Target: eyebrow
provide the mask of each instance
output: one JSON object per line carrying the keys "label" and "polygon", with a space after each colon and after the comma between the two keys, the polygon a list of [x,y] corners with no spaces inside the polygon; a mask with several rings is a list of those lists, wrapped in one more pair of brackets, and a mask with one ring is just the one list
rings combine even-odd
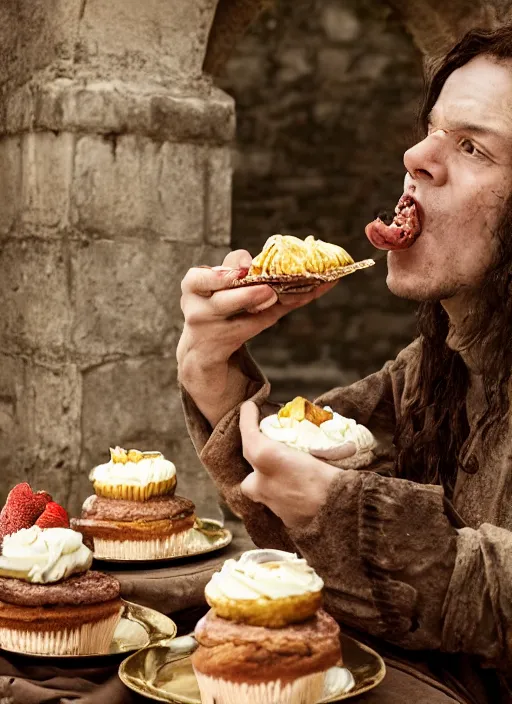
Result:
{"label": "eyebrow", "polygon": [[[458,130],[462,130],[469,131],[475,134],[482,135],[488,135],[496,137],[503,139],[506,139],[506,135],[499,131],[485,126],[463,121],[458,121],[455,125],[454,129]],[[427,124],[432,124],[435,118],[432,111],[427,118]]]}

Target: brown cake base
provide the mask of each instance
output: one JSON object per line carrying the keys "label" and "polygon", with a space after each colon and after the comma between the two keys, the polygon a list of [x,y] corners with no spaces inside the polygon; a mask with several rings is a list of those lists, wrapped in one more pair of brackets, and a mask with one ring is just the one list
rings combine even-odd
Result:
{"label": "brown cake base", "polygon": [[29,606],[52,606],[98,604],[118,598],[120,593],[120,585],[117,579],[110,575],[90,570],[57,583],[35,584],[12,578],[0,577],[0,602],[4,602],[8,605]]}
{"label": "brown cake base", "polygon": [[124,605],[119,597],[120,583],[109,575],[96,572],[88,572],[54,584],[31,584],[18,579],[0,578],[0,642],[5,649],[28,654],[55,655],[79,655],[100,654],[108,651]]}
{"label": "brown cake base", "polygon": [[17,606],[0,601],[0,628],[5,628],[22,631],[29,629],[33,631],[51,631],[63,629],[71,629],[83,624],[95,622],[106,619],[120,613],[124,602],[118,598],[102,603],[77,606],[68,605],[64,606],[51,606],[29,607]]}
{"label": "brown cake base", "polygon": [[196,626],[195,636],[200,645],[192,656],[192,662],[197,671],[207,676],[232,682],[256,684],[276,680],[286,683],[317,672],[325,672],[331,667],[341,663],[341,654],[338,625],[325,611],[320,611],[312,618],[302,623],[279,628],[270,628],[231,622],[216,616],[211,610]]}
{"label": "brown cake base", "polygon": [[71,527],[83,534],[85,540],[92,543],[95,557],[105,559],[136,560],[147,560],[185,555],[189,551],[189,542],[194,536],[195,515],[193,502],[183,497],[175,496],[162,496],[143,502],[115,499],[92,496],[87,499],[83,506],[82,517],[71,521]]}

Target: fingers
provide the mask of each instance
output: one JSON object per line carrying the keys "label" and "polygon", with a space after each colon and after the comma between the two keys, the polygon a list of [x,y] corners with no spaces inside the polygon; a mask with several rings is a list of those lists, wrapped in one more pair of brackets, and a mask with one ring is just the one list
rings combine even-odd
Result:
{"label": "fingers", "polygon": [[280,295],[280,303],[290,310],[298,308],[308,304],[312,301],[317,299],[332,289],[338,282],[322,284],[311,291],[307,293],[292,293],[290,294],[284,293]]}
{"label": "fingers", "polygon": [[259,426],[259,420],[260,412],[258,407],[253,401],[248,401],[243,403],[240,409],[240,429],[244,442],[250,442],[252,438],[258,437],[258,440],[260,435]]}
{"label": "fingers", "polygon": [[194,267],[189,269],[182,281],[181,287],[183,295],[190,294],[194,294],[209,297],[213,292],[229,288],[232,284],[241,274],[240,270],[220,267],[216,268],[202,267]]}
{"label": "fingers", "polygon": [[236,268],[249,268],[252,262],[252,257],[248,251],[239,249],[229,252],[226,256],[223,262],[223,267]]}
{"label": "fingers", "polygon": [[352,456],[356,453],[357,448],[355,442],[347,442],[338,447],[325,450],[310,450],[310,454],[311,454],[318,458],[333,461],[342,460]]}
{"label": "fingers", "polygon": [[259,492],[257,486],[258,482],[257,480],[256,473],[252,472],[241,482],[240,487],[241,493],[247,498],[252,501],[257,502],[259,497]]}
{"label": "fingers", "polygon": [[197,295],[183,294],[181,303],[185,319],[190,325],[209,321],[226,319],[249,312],[256,313],[269,308],[277,302],[277,294],[269,287],[263,284],[262,286],[248,287],[216,291],[208,297]]}

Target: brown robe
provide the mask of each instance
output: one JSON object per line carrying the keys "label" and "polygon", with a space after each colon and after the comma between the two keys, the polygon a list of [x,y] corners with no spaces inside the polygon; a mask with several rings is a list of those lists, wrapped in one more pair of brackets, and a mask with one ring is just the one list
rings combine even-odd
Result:
{"label": "brown robe", "polygon": [[[415,704],[458,701],[467,704],[512,703],[512,433],[509,429],[487,457],[479,451],[477,424],[486,407],[480,378],[473,373],[467,395],[467,412],[478,470],[475,474],[459,473],[453,497],[454,512],[446,502],[441,486],[424,485],[378,473],[383,464],[359,472],[349,468],[334,479],[327,501],[307,528],[289,529],[269,509],[242,496],[239,485],[252,469],[242,457],[238,407],[233,409],[212,429],[183,388],[182,397],[190,435],[202,462],[229,506],[243,521],[256,545],[295,551],[303,555],[325,581],[325,606],[348,629],[354,630],[356,636],[367,640],[388,659],[389,676],[382,686],[381,696],[362,698],[366,702],[408,701],[413,691]],[[367,426],[377,437],[392,439],[397,416],[415,384],[420,340],[416,340],[382,370],[348,387],[334,389],[315,401]],[[267,414],[270,386],[246,351],[240,352],[240,364],[249,380],[246,398],[255,401]],[[411,690],[410,674],[418,686]]]}

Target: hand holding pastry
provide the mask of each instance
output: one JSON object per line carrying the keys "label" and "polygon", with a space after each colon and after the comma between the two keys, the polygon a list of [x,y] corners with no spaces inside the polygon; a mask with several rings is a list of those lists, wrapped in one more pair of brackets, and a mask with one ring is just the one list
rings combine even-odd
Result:
{"label": "hand holding pastry", "polygon": [[237,365],[231,362],[234,353],[246,342],[273,324],[291,310],[306,304],[331,289],[334,283],[326,283],[307,293],[288,294],[280,301],[276,292],[265,283],[247,287],[233,288],[233,283],[246,275],[253,261],[250,254],[242,249],[228,254],[220,268],[195,267],[189,270],[182,283],[182,297],[181,302],[185,323],[177,352],[180,381],[187,390],[212,426],[244,398],[247,380]]}
{"label": "hand holding pastry", "polygon": [[[271,439],[259,431],[259,409],[253,402],[247,402],[242,405],[240,415],[240,427],[244,457],[254,470],[241,484],[241,491],[248,498],[255,502],[264,504],[278,516],[288,528],[305,524],[314,517],[327,499],[329,488],[333,479],[341,470],[308,454]],[[345,447],[339,449],[339,454],[348,457],[354,454],[356,448],[354,443],[346,443]]]}

